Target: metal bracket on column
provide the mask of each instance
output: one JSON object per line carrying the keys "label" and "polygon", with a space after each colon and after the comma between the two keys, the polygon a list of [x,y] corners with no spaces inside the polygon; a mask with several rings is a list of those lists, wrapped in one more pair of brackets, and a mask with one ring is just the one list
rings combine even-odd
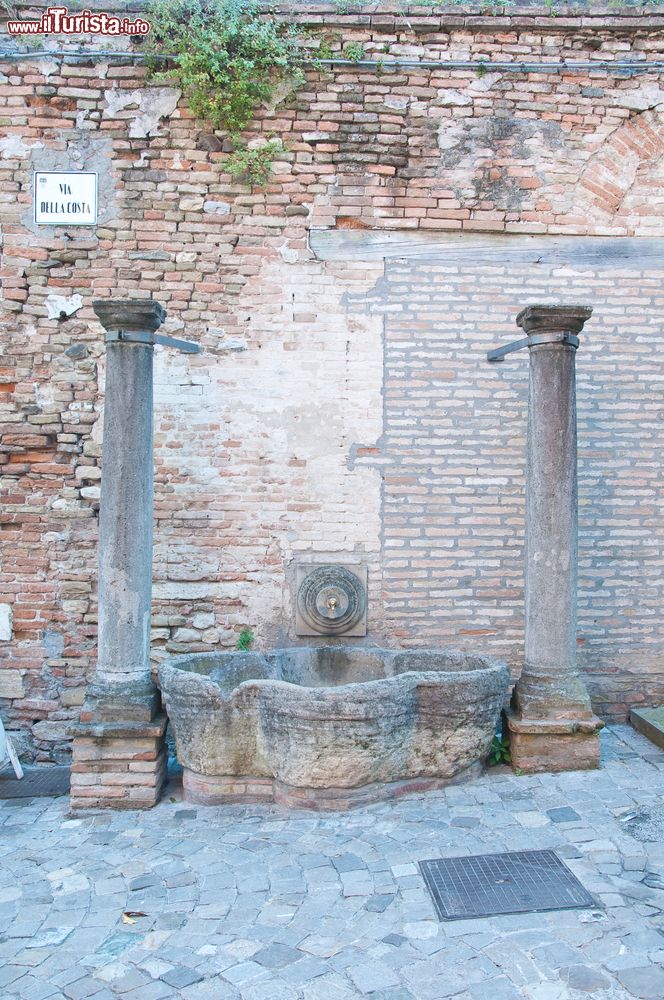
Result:
{"label": "metal bracket on column", "polygon": [[567,344],[576,349],[579,345],[579,338],[573,334],[566,332],[557,332],[553,333],[536,334],[492,350],[487,353],[487,361],[492,362],[502,362],[506,355],[520,350],[526,347],[530,347],[542,344],[553,343],[560,343]]}
{"label": "metal bracket on column", "polygon": [[107,332],[106,339],[106,343],[116,342],[137,343],[153,346],[157,344],[168,347],[171,347],[183,352],[192,354],[200,352],[200,345],[193,343],[157,334],[153,332],[112,330]]}
{"label": "metal bracket on column", "polygon": [[487,353],[487,360],[490,362],[502,362],[505,356],[522,349],[528,346],[529,342],[529,338],[522,339],[492,350]]}

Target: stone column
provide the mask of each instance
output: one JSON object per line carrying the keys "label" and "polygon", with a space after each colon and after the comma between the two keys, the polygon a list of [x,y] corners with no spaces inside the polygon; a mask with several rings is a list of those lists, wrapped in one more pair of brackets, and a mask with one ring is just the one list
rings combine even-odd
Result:
{"label": "stone column", "polygon": [[71,794],[73,807],[139,808],[155,805],[165,777],[164,733],[167,719],[160,711],[160,696],[151,678],[149,657],[152,573],[153,470],[153,335],[165,318],[164,309],[153,300],[99,300],[92,304],[106,332],[107,353],[98,560],[98,658],[94,678],[88,689],[79,724],[73,727],[74,741]]}
{"label": "stone column", "polygon": [[525,647],[524,669],[514,691],[513,709],[508,715],[513,765],[525,771],[552,771],[596,767],[599,763],[599,743],[597,732],[602,724],[592,711],[588,694],[578,671],[576,659],[577,589],[577,535],[578,513],[575,359],[578,337],[592,310],[581,306],[534,306],[524,309],[516,319],[527,335],[530,360],[526,485]]}

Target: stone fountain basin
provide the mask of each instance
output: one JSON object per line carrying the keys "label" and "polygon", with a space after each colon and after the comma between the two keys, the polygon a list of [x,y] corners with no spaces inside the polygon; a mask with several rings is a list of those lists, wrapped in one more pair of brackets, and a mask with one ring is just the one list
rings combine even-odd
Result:
{"label": "stone fountain basin", "polygon": [[444,650],[406,651],[331,646],[284,649],[267,653],[241,652],[182,655],[160,664],[159,677],[165,706],[174,730],[179,761],[183,765],[185,798],[205,803],[266,800],[322,808],[342,808],[408,791],[438,786],[478,773],[491,745],[509,683],[508,669],[502,661],[474,654]]}

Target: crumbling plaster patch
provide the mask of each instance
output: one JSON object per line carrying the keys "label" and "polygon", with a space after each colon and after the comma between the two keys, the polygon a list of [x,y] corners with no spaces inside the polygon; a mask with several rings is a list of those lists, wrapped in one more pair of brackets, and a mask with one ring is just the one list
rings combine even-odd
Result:
{"label": "crumbling plaster patch", "polygon": [[70,296],[63,296],[52,293],[48,295],[45,301],[47,313],[49,319],[58,319],[70,317],[83,307],[83,300],[81,294],[74,294]]}
{"label": "crumbling plaster patch", "polygon": [[7,159],[20,159],[27,155],[31,150],[43,148],[43,144],[37,141],[31,143],[24,141],[20,135],[16,134],[11,134],[0,139],[0,158]]}
{"label": "crumbling plaster patch", "polygon": [[120,117],[128,121],[128,137],[133,138],[143,138],[157,134],[161,120],[170,117],[176,109],[181,93],[180,89],[151,87],[129,91],[118,88],[106,90],[104,95],[105,99],[104,118]]}
{"label": "crumbling plaster patch", "polygon": [[13,618],[11,605],[7,604],[0,604],[0,641],[10,641],[13,633]]}
{"label": "crumbling plaster patch", "polygon": [[626,91],[619,91],[615,96],[614,101],[616,106],[636,111],[643,111],[658,108],[664,108],[664,89],[655,84],[650,84]]}

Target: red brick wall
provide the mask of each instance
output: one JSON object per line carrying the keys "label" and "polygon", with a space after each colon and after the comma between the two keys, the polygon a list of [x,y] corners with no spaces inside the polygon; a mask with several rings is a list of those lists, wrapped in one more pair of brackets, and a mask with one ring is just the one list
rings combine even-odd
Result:
{"label": "red brick wall", "polygon": [[[103,368],[102,332],[91,309],[92,297],[152,295],[168,308],[168,331],[200,341],[205,351],[193,359],[157,351],[154,656],[169,650],[231,646],[242,626],[252,626],[262,646],[292,641],[293,560],[301,556],[363,560],[370,564],[370,641],[409,645],[442,642],[502,652],[517,672],[522,651],[521,549],[526,358],[516,358],[498,370],[483,363],[485,348],[513,336],[513,315],[528,301],[582,298],[597,308],[579,357],[581,533],[580,653],[600,715],[620,719],[628,705],[664,696],[661,609],[662,551],[661,456],[660,265],[525,268],[451,263],[439,249],[427,265],[343,256],[318,261],[307,241],[312,228],[433,232],[662,237],[663,85],[657,71],[625,77],[602,61],[663,59],[664,17],[482,18],[315,13],[306,19],[324,21],[334,47],[362,41],[368,58],[597,61],[597,69],[556,73],[431,69],[339,67],[309,72],[305,89],[256,122],[256,133],[281,135],[286,148],[265,191],[234,183],[225,169],[227,154],[171,95],[148,90],[141,67],[106,58],[8,61],[0,91],[8,124],[0,144],[4,334],[0,370],[3,597],[13,614],[12,638],[0,642],[0,707],[10,727],[24,730],[41,756],[58,755],[67,719],[75,718],[94,664],[96,544]],[[100,225],[95,229],[38,229],[31,224],[32,169],[71,165],[100,171]],[[54,296],[82,295],[83,305],[65,320],[47,318]]]}

